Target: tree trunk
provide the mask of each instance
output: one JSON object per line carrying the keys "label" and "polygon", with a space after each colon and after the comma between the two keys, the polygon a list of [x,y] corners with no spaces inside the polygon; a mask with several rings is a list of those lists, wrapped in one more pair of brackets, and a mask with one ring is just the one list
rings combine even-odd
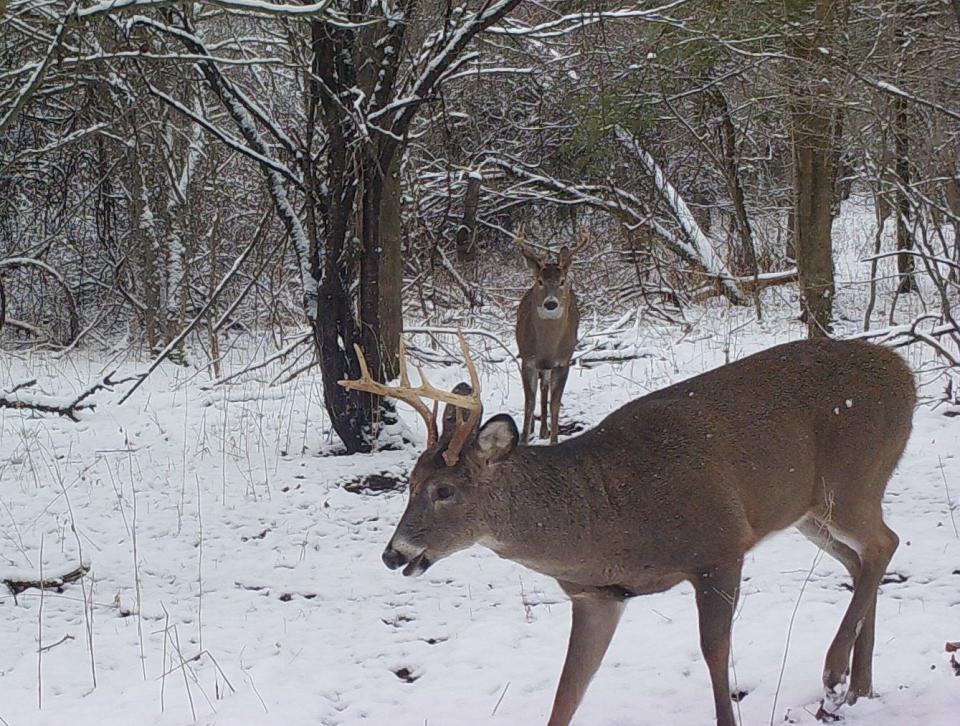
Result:
{"label": "tree trunk", "polygon": [[[910,227],[911,209],[907,192],[910,182],[910,168],[908,126],[909,120],[907,99],[897,96],[894,100],[894,121],[893,125],[895,164],[896,247],[899,252],[913,250],[914,242]],[[914,276],[915,264],[914,257],[910,254],[897,254],[898,280],[898,293],[908,293],[916,290]],[[906,52],[903,25],[909,20],[902,3],[898,3],[901,13],[897,19],[894,34],[894,41],[900,53],[899,64],[901,70]]]}
{"label": "tree trunk", "polygon": [[137,272],[143,297],[143,315],[144,329],[149,350],[156,353],[160,347],[162,314],[161,307],[160,280],[160,264],[154,219],[142,172],[139,143],[127,153],[130,181],[128,189],[131,221],[130,228],[136,236],[139,267]]}
{"label": "tree trunk", "polygon": [[364,185],[362,201],[362,228],[359,235],[362,247],[360,305],[363,346],[371,373],[379,380],[391,380],[398,372],[397,362],[402,322],[401,295],[402,279],[401,231],[401,209],[399,169],[400,154],[396,152],[388,162],[380,156],[364,163]]}
{"label": "tree trunk", "polygon": [[474,236],[475,236],[476,221],[482,178],[479,172],[472,172],[468,175],[467,186],[464,194],[463,207],[463,216],[456,233],[455,244],[457,259],[461,264],[469,262],[475,259],[476,253]]}
{"label": "tree trunk", "polygon": [[820,48],[828,47],[839,36],[833,32],[838,9],[834,0],[816,0],[814,9],[815,27],[809,32],[800,31],[790,39],[791,51],[799,62],[795,67],[791,108],[794,197],[794,240],[801,292],[801,307],[810,337],[828,336],[832,330],[832,309],[835,292],[832,253],[832,206],[836,176],[836,150],[839,111],[831,102],[826,85],[820,80],[826,70],[822,65]]}
{"label": "tree trunk", "polygon": [[712,95],[720,115],[720,133],[726,185],[734,210],[734,222],[736,229],[738,244],[735,253],[732,268],[737,275],[757,275],[758,268],[751,227],[745,204],[745,197],[740,177],[736,143],[736,130],[731,117],[726,99],[722,91],[716,90]]}

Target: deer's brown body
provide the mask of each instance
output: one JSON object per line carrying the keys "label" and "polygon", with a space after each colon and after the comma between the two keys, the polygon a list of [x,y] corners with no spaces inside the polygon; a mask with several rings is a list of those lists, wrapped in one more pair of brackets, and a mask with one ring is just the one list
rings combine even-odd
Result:
{"label": "deer's brown body", "polygon": [[455,467],[444,466],[439,453],[450,434],[421,456],[411,478],[411,500],[383,559],[391,566],[408,565],[406,574],[418,574],[438,559],[476,543],[556,579],[573,601],[573,624],[569,648],[549,724],[568,724],[603,656],[628,597],[665,590],[684,580],[696,588],[702,650],[711,675],[718,724],[734,725],[728,679],[729,639],[744,554],[765,536],[793,525],[844,564],[854,580],[854,594],[825,660],[825,708],[832,709],[870,693],[877,588],[898,541],[881,517],[882,494],[908,440],[916,394],[911,372],[895,353],[866,343],[811,340],[778,346],[635,400],[610,414],[589,432],[550,448],[516,446],[517,430],[510,417],[496,416],[481,427]]}
{"label": "deer's brown body", "polygon": [[548,435],[547,423],[548,409],[550,418],[549,436],[552,444],[557,443],[559,411],[573,353],[578,340],[579,308],[569,273],[573,256],[588,243],[585,236],[573,251],[564,246],[558,254],[556,262],[546,261],[523,242],[522,230],[518,230],[515,239],[534,276],[533,284],[522,297],[517,313],[516,334],[524,395],[524,414],[521,443],[526,444],[532,432],[534,412],[539,384],[541,405],[540,424],[540,439]]}

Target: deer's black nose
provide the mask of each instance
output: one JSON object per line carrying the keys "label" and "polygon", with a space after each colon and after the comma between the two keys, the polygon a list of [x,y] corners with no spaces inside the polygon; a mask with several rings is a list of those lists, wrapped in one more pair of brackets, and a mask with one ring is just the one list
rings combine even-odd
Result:
{"label": "deer's black nose", "polygon": [[404,565],[408,562],[407,557],[400,552],[388,545],[385,549],[382,555],[382,559],[385,565],[391,570],[395,570]]}
{"label": "deer's black nose", "polygon": [[551,311],[555,310],[558,306],[558,301],[550,299],[552,300],[547,300],[544,304],[544,309]]}

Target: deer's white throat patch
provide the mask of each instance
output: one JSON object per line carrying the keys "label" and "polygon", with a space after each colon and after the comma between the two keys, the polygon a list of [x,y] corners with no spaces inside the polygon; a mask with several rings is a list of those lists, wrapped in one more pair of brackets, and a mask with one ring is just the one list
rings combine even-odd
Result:
{"label": "deer's white throat patch", "polygon": [[539,318],[551,320],[561,318],[563,314],[563,308],[558,304],[556,308],[550,310],[542,306],[537,307],[537,314]]}

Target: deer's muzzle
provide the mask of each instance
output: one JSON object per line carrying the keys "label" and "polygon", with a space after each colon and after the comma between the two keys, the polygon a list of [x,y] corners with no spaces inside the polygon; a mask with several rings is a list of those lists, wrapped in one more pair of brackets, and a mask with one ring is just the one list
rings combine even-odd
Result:
{"label": "deer's muzzle", "polygon": [[555,297],[550,296],[546,298],[538,310],[538,316],[543,319],[555,319],[561,317],[563,313],[563,309],[560,305],[559,300]]}
{"label": "deer's muzzle", "polygon": [[406,556],[389,545],[385,549],[382,555],[382,559],[385,565],[391,570],[395,570],[409,562]]}
{"label": "deer's muzzle", "polygon": [[432,563],[427,557],[425,548],[420,550],[415,554],[409,556],[399,549],[393,546],[392,541],[385,549],[382,556],[382,560],[389,569],[394,570],[406,565],[402,573],[404,576],[419,575],[426,571]]}

